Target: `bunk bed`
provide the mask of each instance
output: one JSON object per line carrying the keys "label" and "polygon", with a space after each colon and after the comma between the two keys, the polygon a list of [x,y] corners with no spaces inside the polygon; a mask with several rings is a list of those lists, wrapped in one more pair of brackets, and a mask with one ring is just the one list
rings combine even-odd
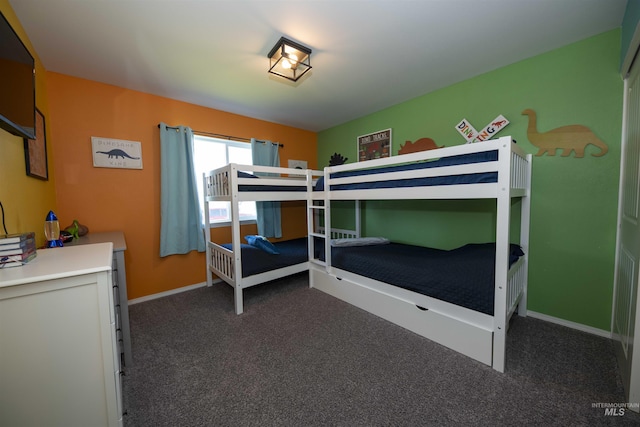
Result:
{"label": "bunk bed", "polygon": [[[496,242],[467,245],[448,251],[392,243],[377,245],[334,247],[332,235],[310,228],[309,234],[322,239],[321,250],[310,253],[310,286],[332,295],[488,365],[504,373],[506,332],[512,314],[526,315],[531,169],[531,155],[524,152],[508,136],[486,142],[435,149],[428,151],[325,168],[324,175],[315,183],[311,208],[323,212],[325,229],[331,229],[331,202],[342,200],[461,199],[491,199],[496,201]],[[512,199],[520,199],[520,235],[517,244],[509,241]],[[425,282],[431,282],[430,289],[420,289]]]}
{"label": "bunk bed", "polygon": [[[240,315],[243,311],[243,290],[249,287],[308,270],[309,266],[309,251],[317,246],[306,237],[297,239],[272,243],[277,254],[269,253],[258,247],[245,242],[245,236],[241,236],[240,227],[239,202],[247,201],[310,201],[315,182],[323,173],[318,171],[287,168],[234,164],[232,163],[203,175],[206,254],[206,275],[207,286],[212,286],[215,276],[234,288],[235,312]],[[216,243],[211,240],[209,210],[209,203],[216,201],[230,202],[231,230],[231,243]],[[333,230],[330,235],[334,238],[356,237],[355,232],[348,230]],[[306,221],[314,221],[313,217],[308,217]]]}

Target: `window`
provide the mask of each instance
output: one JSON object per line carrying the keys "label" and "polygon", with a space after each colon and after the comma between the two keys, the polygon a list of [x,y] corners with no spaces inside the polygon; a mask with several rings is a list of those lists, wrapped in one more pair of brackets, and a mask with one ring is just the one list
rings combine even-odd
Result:
{"label": "window", "polygon": [[[198,135],[194,135],[194,163],[196,174],[196,180],[198,184],[198,195],[202,212],[204,206],[203,187],[203,174],[230,163],[245,164],[252,164],[252,155],[251,144],[240,142],[220,139]],[[210,202],[209,207],[210,225],[215,226],[229,225],[231,219],[230,202]],[[256,209],[255,202],[239,202],[239,214],[241,222],[256,220]]]}

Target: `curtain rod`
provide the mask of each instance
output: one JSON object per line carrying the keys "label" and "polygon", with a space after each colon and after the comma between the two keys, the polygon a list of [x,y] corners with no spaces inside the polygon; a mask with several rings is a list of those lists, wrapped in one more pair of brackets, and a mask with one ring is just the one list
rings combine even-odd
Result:
{"label": "curtain rod", "polygon": [[[231,140],[250,142],[251,139],[246,138],[227,135],[193,130],[193,133],[198,135],[214,137]],[[177,129],[179,127],[168,126],[166,128]],[[268,141],[262,140],[255,140],[261,143],[265,143]],[[284,144],[279,143],[279,147],[284,148]],[[160,128],[161,124],[158,124],[158,128]]]}

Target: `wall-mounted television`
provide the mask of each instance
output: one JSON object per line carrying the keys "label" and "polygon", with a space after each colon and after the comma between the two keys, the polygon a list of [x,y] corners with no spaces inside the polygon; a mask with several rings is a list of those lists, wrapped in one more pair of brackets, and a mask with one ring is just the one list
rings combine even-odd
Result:
{"label": "wall-mounted television", "polygon": [[35,140],[35,65],[34,58],[8,22],[4,15],[0,12],[0,128],[16,135]]}

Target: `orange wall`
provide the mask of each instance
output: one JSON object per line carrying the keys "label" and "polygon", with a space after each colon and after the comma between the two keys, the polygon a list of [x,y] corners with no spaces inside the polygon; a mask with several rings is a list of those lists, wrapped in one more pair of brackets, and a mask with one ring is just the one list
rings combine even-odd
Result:
{"label": "orange wall", "polygon": [[[195,130],[247,138],[253,137],[282,142],[285,146],[281,151],[281,164],[286,165],[288,159],[307,160],[311,169],[317,166],[316,133],[202,107],[182,102],[51,72],[47,72],[47,80],[50,112],[49,131],[51,135],[56,178],[57,214],[63,227],[68,225],[75,219],[88,226],[91,232],[123,230],[127,243],[125,257],[129,300],[205,281],[205,254],[195,252],[159,258],[160,202],[160,148],[158,123],[163,122],[173,126],[185,125]],[[137,141],[142,143],[143,170],[94,168],[92,164],[91,136]],[[299,237],[306,234],[304,203],[283,208],[283,238]],[[215,241],[229,241],[228,228],[212,230]],[[255,232],[255,227],[250,227],[243,232]]]}

